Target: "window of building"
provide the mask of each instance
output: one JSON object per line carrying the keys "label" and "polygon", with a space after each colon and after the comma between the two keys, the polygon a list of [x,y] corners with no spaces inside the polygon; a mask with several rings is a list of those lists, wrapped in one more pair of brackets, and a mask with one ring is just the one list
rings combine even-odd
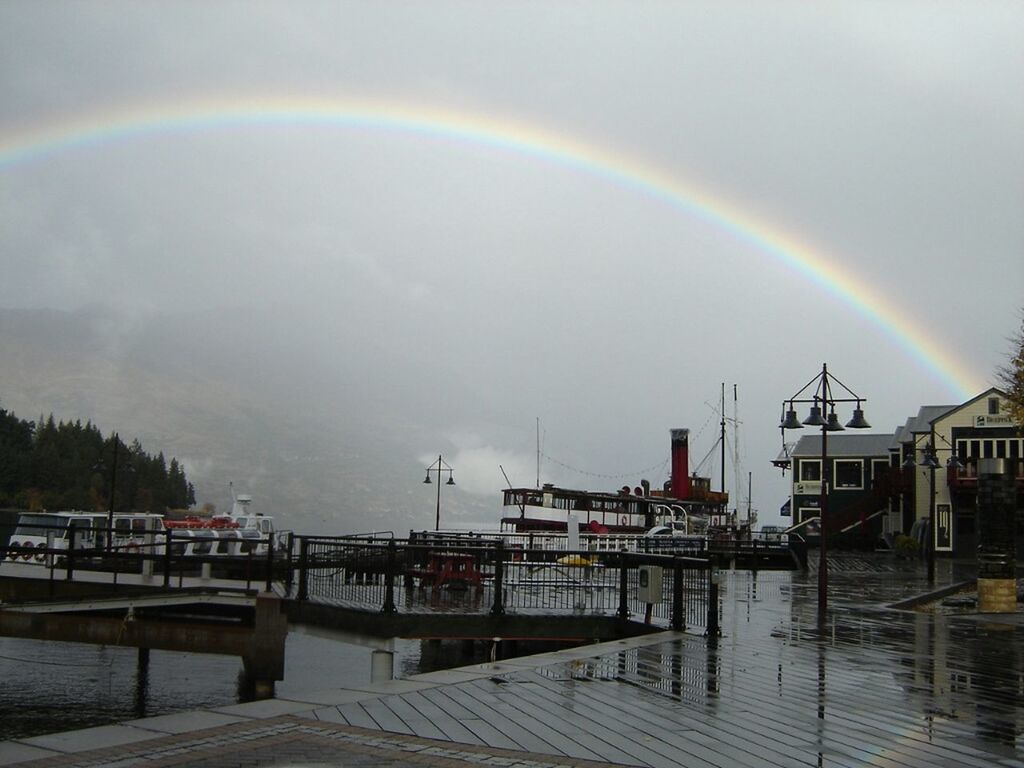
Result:
{"label": "window of building", "polygon": [[980,447],[980,440],[970,440],[970,449],[969,458],[978,458],[981,456]]}
{"label": "window of building", "polygon": [[1003,440],[997,440],[995,445],[996,451],[996,458],[1007,458],[1007,441]]}
{"label": "window of building", "polygon": [[982,458],[994,458],[993,447],[993,440],[983,440],[983,451]]}
{"label": "window of building", "polygon": [[877,487],[887,479],[889,464],[887,460],[873,459],[871,462],[871,482],[872,486]]}
{"label": "window of building", "polygon": [[800,461],[800,474],[799,478],[801,482],[819,482],[821,479],[821,464],[820,460],[814,459],[804,459]]}
{"label": "window of building", "polygon": [[849,489],[858,489],[863,488],[863,461],[859,459],[854,460],[844,459],[835,461],[834,469],[835,475],[835,487],[838,489],[842,488]]}
{"label": "window of building", "polygon": [[1000,413],[999,401],[999,397],[989,397],[988,400],[988,415],[996,415]]}
{"label": "window of building", "polygon": [[804,535],[817,535],[820,529],[820,510],[817,508],[799,508],[797,511],[797,519],[799,523],[811,520],[814,522],[809,522],[801,528]]}

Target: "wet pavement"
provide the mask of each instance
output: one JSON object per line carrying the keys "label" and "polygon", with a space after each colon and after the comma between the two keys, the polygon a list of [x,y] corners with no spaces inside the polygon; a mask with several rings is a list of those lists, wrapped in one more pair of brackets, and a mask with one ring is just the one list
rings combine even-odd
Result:
{"label": "wet pavement", "polygon": [[830,557],[829,612],[825,623],[817,621],[817,573],[722,573],[723,609],[720,639],[673,632],[429,674],[360,689],[315,691],[279,699],[135,721],[115,726],[0,743],[0,764],[66,766],[200,765],[205,766],[601,765],[690,766],[1024,766],[1020,704],[1024,699],[1024,614],[994,615],[891,607],[894,603],[972,578],[973,566],[939,561],[934,585],[927,584],[921,564],[876,556]]}

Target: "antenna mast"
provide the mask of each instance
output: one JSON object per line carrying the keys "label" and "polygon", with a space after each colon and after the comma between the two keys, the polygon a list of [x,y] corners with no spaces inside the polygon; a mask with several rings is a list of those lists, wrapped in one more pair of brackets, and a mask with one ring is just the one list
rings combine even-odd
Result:
{"label": "antenna mast", "polygon": [[720,413],[721,417],[720,426],[721,458],[721,489],[723,493],[726,491],[726,453],[725,430],[726,423],[725,414],[725,383],[721,383],[721,409]]}
{"label": "antenna mast", "polygon": [[540,488],[539,476],[540,472],[540,462],[541,458],[540,443],[539,417],[536,417],[536,481],[535,488]]}

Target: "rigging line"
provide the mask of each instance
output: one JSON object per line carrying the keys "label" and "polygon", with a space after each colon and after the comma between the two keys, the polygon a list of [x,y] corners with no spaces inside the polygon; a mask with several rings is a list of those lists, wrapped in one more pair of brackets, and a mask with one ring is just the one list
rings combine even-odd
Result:
{"label": "rigging line", "polygon": [[607,479],[618,479],[632,477],[653,471],[657,469],[661,469],[668,463],[667,459],[658,464],[628,473],[614,474],[608,474],[596,473],[582,470],[567,464],[546,454],[540,453],[545,459],[561,467],[585,476]]}

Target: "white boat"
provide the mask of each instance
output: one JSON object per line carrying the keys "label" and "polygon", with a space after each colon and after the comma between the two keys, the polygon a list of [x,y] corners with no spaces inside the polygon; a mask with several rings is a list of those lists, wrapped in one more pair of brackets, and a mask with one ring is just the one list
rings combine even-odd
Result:
{"label": "white boat", "polygon": [[[57,511],[53,512],[28,512],[21,514],[8,544],[7,560],[43,564],[47,561],[47,551],[74,549],[79,550],[100,550],[108,548],[107,533],[110,529],[111,513],[78,511]],[[137,550],[145,544],[148,536],[163,530],[162,516],[154,513],[114,513],[110,548],[119,551]]]}
{"label": "white boat", "polygon": [[[47,552],[52,555],[72,547],[76,550],[111,551],[115,553],[159,552],[169,532],[173,554],[236,557],[266,554],[270,542],[276,534],[272,517],[250,511],[251,495],[233,495],[233,504],[230,514],[207,517],[188,516],[181,519],[172,519],[158,513],[90,512],[82,511],[28,512],[22,513],[7,546],[6,560],[35,564],[48,564]],[[113,521],[112,534],[108,547],[107,531],[111,529],[111,516]]]}
{"label": "white boat", "polygon": [[163,529],[170,531],[173,553],[183,555],[247,556],[251,554],[262,555],[267,553],[269,544],[274,538],[276,533],[272,517],[251,511],[252,496],[244,494],[235,495],[232,485],[232,508],[229,514],[206,517],[189,516],[179,519],[163,518]]}

